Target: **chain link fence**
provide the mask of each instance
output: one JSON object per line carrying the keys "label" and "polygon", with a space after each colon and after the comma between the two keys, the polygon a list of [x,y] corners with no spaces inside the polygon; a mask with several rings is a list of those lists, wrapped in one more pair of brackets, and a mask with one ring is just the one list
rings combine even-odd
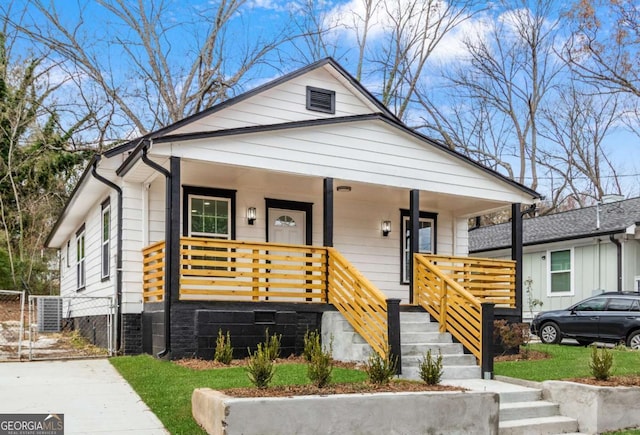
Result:
{"label": "chain link fence", "polygon": [[26,312],[24,291],[0,290],[0,361],[15,360],[19,360],[21,357],[23,340],[25,336],[24,331]]}
{"label": "chain link fence", "polygon": [[29,296],[28,305],[28,331],[29,345],[28,354],[30,360],[101,357],[113,355],[114,350],[114,321],[115,305],[112,297],[71,296]]}

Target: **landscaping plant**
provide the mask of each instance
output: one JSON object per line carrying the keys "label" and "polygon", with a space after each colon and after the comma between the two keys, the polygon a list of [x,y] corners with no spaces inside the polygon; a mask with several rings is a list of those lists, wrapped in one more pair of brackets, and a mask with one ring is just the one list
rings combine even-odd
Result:
{"label": "landscaping plant", "polygon": [[428,385],[435,385],[439,384],[443,374],[443,359],[442,355],[440,351],[438,357],[434,359],[431,354],[431,350],[429,349],[426,354],[424,358],[420,362],[419,366],[421,379]]}
{"label": "landscaping plant", "polygon": [[375,352],[370,355],[364,366],[364,369],[367,374],[370,383],[378,385],[385,385],[389,383],[392,378],[396,373],[397,361],[397,356],[392,356],[388,349],[385,349],[385,356],[383,357]]}
{"label": "landscaping plant", "polygon": [[273,360],[269,351],[269,347],[267,343],[259,343],[256,351],[252,354],[250,354],[249,360],[247,365],[248,377],[253,385],[259,388],[267,388],[275,373],[275,368]]}
{"label": "landscaping plant", "polygon": [[269,359],[273,361],[279,357],[280,353],[281,335],[275,334],[275,333],[271,336],[269,336],[269,332],[268,327],[265,332],[265,336],[264,351]]}
{"label": "landscaping plant", "polygon": [[226,336],[222,334],[222,330],[219,329],[214,356],[214,360],[227,365],[232,361],[233,355],[233,348],[231,344],[230,333],[228,330]]}
{"label": "landscaping plant", "polygon": [[312,357],[317,351],[317,349],[321,347],[321,339],[320,335],[317,330],[309,331],[308,329],[304,337],[304,343],[303,356],[307,361],[311,361]]}
{"label": "landscaping plant", "polygon": [[[519,351],[520,346],[527,345],[530,340],[529,326],[524,323],[509,323],[504,319],[494,321],[494,341],[499,341],[503,346],[504,350],[503,355],[510,349],[518,349]],[[528,348],[525,348],[522,355],[525,360],[528,356]]]}
{"label": "landscaping plant", "polygon": [[[318,388],[322,388],[330,383],[333,369],[332,344],[330,344],[328,350],[324,350],[320,344],[318,334],[313,340],[318,344],[312,347],[310,359],[308,366],[308,377],[313,384]],[[307,340],[305,335],[305,350],[307,346]]]}
{"label": "landscaping plant", "polygon": [[606,348],[602,348],[599,352],[595,344],[592,348],[591,359],[589,365],[589,367],[594,378],[598,380],[606,380],[610,378],[613,364],[613,353]]}

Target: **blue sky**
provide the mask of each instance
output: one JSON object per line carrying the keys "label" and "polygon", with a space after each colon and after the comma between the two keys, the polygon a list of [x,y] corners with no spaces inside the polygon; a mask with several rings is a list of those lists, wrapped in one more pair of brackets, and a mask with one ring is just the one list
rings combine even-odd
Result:
{"label": "blue sky", "polygon": [[[81,8],[86,25],[79,29],[94,48],[95,54],[103,60],[102,64],[116,80],[121,80],[126,87],[131,65],[122,62],[127,58],[116,48],[109,48],[103,41],[115,33],[122,41],[132,37],[126,27],[110,18],[96,1],[63,0],[55,2],[62,20],[69,23],[68,29],[73,29]],[[292,25],[292,14],[300,19],[299,1],[249,0],[234,17],[228,35],[228,42],[234,45],[236,53],[242,53],[246,47],[271,38]],[[174,27],[167,34],[167,39],[163,43],[165,50],[170,50],[170,59],[177,64],[187,55],[189,49],[205,29],[198,14],[216,5],[216,1],[192,1],[166,0],[167,13],[162,16],[163,22]],[[472,34],[481,35],[490,30],[497,21],[509,21],[509,16],[491,11],[485,11],[464,22],[442,40],[428,62],[427,73],[420,76],[424,87],[439,83],[439,67],[464,64],[462,38]],[[323,13],[324,19],[336,24],[334,32],[327,36],[327,40],[337,45],[334,56],[350,73],[355,73],[355,62],[357,51],[354,32],[349,28],[354,10],[362,12],[361,0],[316,1],[315,8]],[[608,136],[606,143],[608,154],[613,161],[629,196],[640,196],[640,139],[619,127]],[[300,67],[312,59],[300,55],[289,46],[278,53],[271,53],[268,57],[269,62],[252,70],[235,92],[240,93],[289,71]],[[375,55],[376,42],[382,40],[387,22],[381,13],[375,17],[369,37],[372,43],[369,55]],[[372,70],[363,76],[363,84],[376,94],[380,89],[380,77]],[[405,119],[410,124],[421,116],[420,111],[410,111]],[[33,20],[36,26],[45,26],[36,13],[27,15],[26,20]],[[447,103],[446,92],[438,95],[445,111]],[[238,65],[239,59],[226,56],[225,61]],[[153,8],[154,2],[146,1],[145,6],[150,12]],[[20,51],[28,51],[31,47],[25,44],[20,47]],[[14,5],[14,11],[26,1]],[[59,70],[60,78],[68,72]]]}

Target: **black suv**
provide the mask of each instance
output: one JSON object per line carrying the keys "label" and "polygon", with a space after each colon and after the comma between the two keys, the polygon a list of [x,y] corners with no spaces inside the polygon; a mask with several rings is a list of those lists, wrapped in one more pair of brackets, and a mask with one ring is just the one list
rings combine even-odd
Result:
{"label": "black suv", "polygon": [[613,343],[624,342],[629,348],[640,349],[640,292],[608,292],[591,297],[575,304],[564,310],[556,310],[539,313],[533,320],[531,324],[531,332],[539,337],[543,343],[558,343],[564,338],[574,338],[582,345],[588,345],[596,341]]}

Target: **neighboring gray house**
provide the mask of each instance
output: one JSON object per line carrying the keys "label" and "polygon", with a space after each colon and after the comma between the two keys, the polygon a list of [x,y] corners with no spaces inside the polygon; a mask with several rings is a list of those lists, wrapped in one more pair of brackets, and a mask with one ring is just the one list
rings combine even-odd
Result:
{"label": "neighboring gray house", "polygon": [[[523,318],[527,318],[537,311],[564,308],[591,295],[605,291],[640,291],[640,198],[621,200],[617,197],[609,197],[600,205],[523,220]],[[497,225],[472,229],[469,234],[469,251],[472,256],[491,258],[511,258],[511,223]],[[538,299],[543,302],[542,306],[531,307],[531,301]]]}

